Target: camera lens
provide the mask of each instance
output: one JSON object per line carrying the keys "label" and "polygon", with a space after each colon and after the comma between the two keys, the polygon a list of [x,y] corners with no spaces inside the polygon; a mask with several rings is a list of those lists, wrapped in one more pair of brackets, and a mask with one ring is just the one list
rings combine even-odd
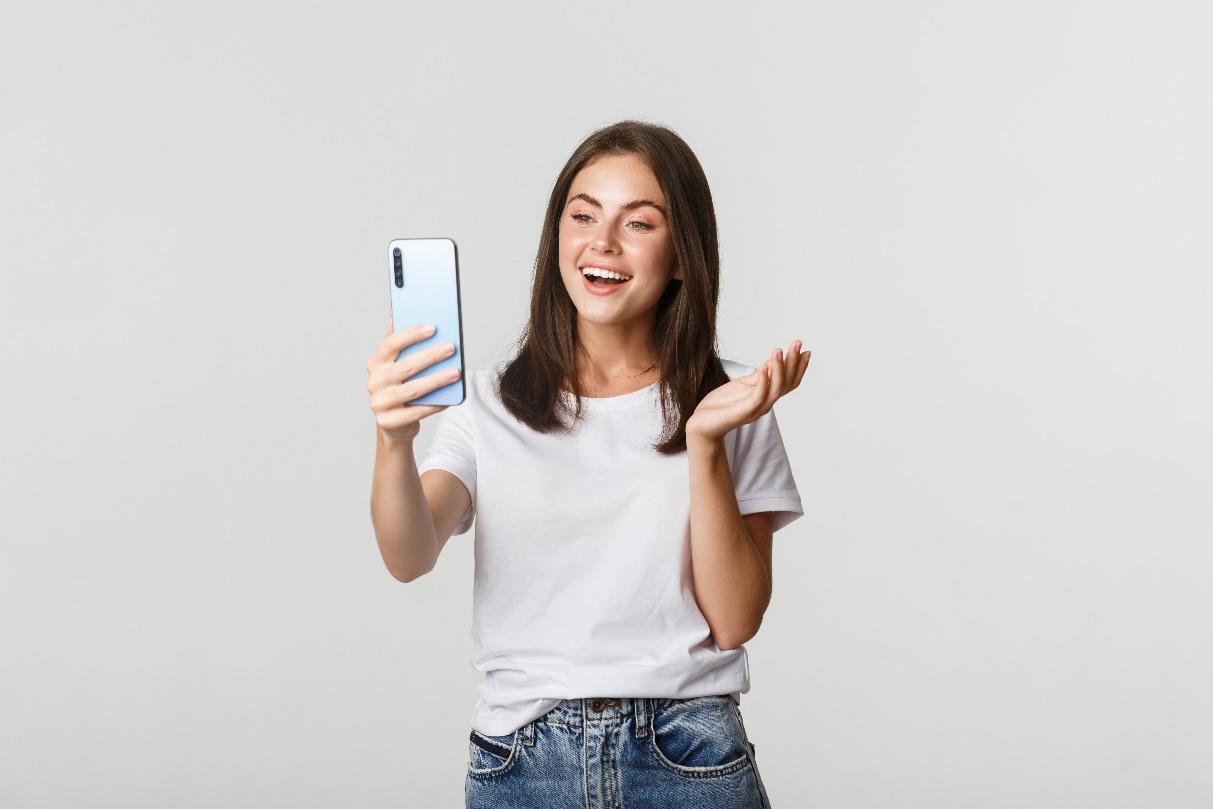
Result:
{"label": "camera lens", "polygon": [[398,248],[394,248],[393,252],[394,256],[399,257],[401,256],[401,250]]}

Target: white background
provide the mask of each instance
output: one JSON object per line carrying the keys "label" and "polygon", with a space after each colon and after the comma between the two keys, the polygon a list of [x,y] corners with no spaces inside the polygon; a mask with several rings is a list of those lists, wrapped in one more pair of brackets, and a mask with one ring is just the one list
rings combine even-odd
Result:
{"label": "white background", "polygon": [[750,652],[753,681],[741,704],[773,805],[855,809],[1213,807],[1210,411],[1211,23],[1209,4],[1108,2],[743,4],[184,4],[146,3],[7,6],[0,19],[0,359],[0,543],[0,804],[9,807],[366,807],[462,805],[467,726],[478,680],[468,661],[472,534],[453,539],[433,573],[405,586],[385,572],[368,516],[374,433],[363,364],[381,338],[387,317],[386,244],[396,236],[453,236],[460,248],[468,364],[500,359],[523,326],[543,208],[560,165],[592,129],[628,117],[670,125],[696,150],[712,185],[722,241],[721,355],[754,364],[799,337],[814,353],[802,387],[776,405],[807,515],[775,538],[775,597]]}

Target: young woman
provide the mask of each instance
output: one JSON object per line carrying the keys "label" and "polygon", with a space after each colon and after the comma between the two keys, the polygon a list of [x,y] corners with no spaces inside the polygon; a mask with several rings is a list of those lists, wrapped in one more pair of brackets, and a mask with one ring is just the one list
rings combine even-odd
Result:
{"label": "young woman", "polygon": [[[738,705],[750,682],[744,642],[755,635],[770,599],[772,534],[804,513],[772,407],[801,382],[810,357],[797,340],[756,367],[717,357],[715,325],[720,278],[715,217],[707,180],[693,152],[677,134],[660,126],[626,120],[593,133],[573,153],[554,184],[540,241],[528,325],[512,359],[468,372],[466,401],[457,408],[402,405],[451,381],[414,375],[443,357],[438,348],[394,362],[398,350],[427,336],[416,327],[388,333],[367,365],[378,439],[371,517],[388,571],[407,582],[431,570],[448,537],[468,531],[475,516],[472,663],[484,676],[471,721],[465,794],[467,807],[664,807],[770,807]],[[419,467],[411,449],[422,419],[441,411],[432,445]]]}

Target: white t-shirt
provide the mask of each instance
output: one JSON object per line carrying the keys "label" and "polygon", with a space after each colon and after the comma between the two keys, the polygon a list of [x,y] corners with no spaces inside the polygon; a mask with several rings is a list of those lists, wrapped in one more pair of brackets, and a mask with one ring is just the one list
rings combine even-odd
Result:
{"label": "white t-shirt", "polygon": [[[658,383],[621,396],[583,399],[583,419],[571,433],[538,433],[515,419],[500,402],[495,381],[506,360],[470,371],[465,402],[434,415],[435,435],[417,472],[441,467],[460,478],[472,497],[472,507],[455,528],[456,535],[466,532],[476,518],[471,664],[484,674],[470,727],[489,735],[505,735],[546,713],[561,700],[586,697],[686,698],[729,693],[737,703],[750,686],[746,648],[718,649],[693,594],[690,551],[690,485],[687,453],[663,456],[651,448],[662,432]],[[780,529],[804,514],[773,410],[725,435],[725,446],[741,514],[774,511],[773,529]],[[730,379],[748,374],[756,368],[729,360],[721,360]]]}

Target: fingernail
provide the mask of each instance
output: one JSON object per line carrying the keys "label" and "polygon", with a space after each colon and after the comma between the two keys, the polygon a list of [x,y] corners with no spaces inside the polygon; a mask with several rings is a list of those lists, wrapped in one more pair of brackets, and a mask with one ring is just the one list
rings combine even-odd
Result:
{"label": "fingernail", "polygon": [[436,326],[433,324],[429,324],[424,327],[423,332],[425,334],[430,335],[434,334],[436,330]]}

